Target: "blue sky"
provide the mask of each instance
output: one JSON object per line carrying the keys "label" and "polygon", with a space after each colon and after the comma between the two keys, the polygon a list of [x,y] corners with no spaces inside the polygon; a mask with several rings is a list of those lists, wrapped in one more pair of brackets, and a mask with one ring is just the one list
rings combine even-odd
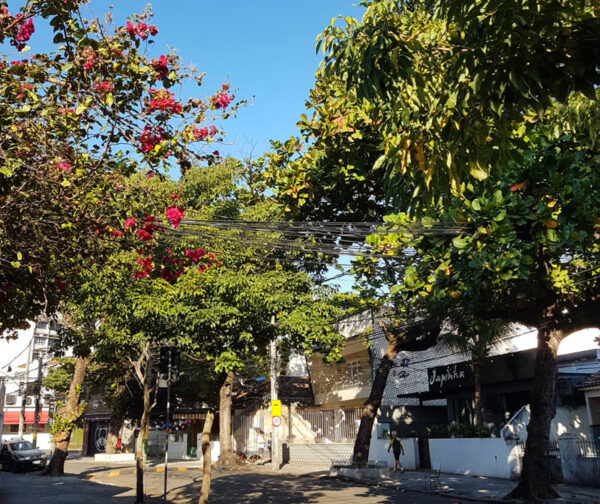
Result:
{"label": "blue sky", "polygon": [[[201,71],[206,72],[205,85],[199,90],[202,95],[208,95],[228,78],[238,98],[254,98],[250,104],[239,112],[238,117],[224,123],[228,141],[235,144],[227,150],[233,155],[248,154],[253,143],[255,157],[269,149],[269,139],[285,139],[296,132],[296,123],[304,109],[304,103],[314,82],[314,74],[321,57],[315,54],[315,38],[336,15],[360,17],[363,8],[357,6],[358,0],[262,0],[246,1],[236,0],[227,2],[212,0],[158,0],[153,4],[154,22],[160,30],[152,52],[153,57],[165,52],[168,46],[176,48],[187,63],[192,63]],[[122,25],[129,14],[139,12],[146,6],[146,1],[122,0],[114,3],[114,22]],[[101,16],[111,3],[105,0],[92,0],[88,6],[96,16]],[[37,36],[45,36],[38,32],[29,43],[35,49]]]}

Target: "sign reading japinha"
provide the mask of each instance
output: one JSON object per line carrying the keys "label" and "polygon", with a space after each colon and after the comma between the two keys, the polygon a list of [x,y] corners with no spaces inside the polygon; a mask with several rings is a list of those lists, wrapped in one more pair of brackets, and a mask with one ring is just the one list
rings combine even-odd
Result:
{"label": "sign reading japinha", "polygon": [[439,393],[465,386],[472,385],[473,381],[473,376],[471,366],[467,363],[459,363],[445,366],[441,366],[428,369],[428,380],[430,392],[435,392]]}

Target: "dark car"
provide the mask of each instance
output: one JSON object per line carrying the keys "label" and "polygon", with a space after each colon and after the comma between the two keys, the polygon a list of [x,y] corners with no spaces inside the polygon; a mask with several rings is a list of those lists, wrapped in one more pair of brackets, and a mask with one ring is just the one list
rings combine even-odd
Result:
{"label": "dark car", "polygon": [[19,470],[36,469],[45,469],[47,456],[41,450],[34,448],[30,441],[19,439],[12,439],[10,440],[3,440],[1,444],[0,457],[0,462],[3,470],[9,470],[13,472],[18,472]]}

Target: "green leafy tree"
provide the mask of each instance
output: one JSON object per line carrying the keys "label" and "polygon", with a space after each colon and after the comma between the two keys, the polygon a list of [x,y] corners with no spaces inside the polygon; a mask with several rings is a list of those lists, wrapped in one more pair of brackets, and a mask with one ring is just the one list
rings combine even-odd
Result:
{"label": "green leafy tree", "polygon": [[[349,202],[361,200],[364,180],[377,181],[382,195],[371,203],[374,218],[388,215],[386,232],[371,238],[368,243],[377,253],[389,256],[358,261],[355,268],[366,296],[380,295],[400,312],[397,329],[427,317],[442,318],[461,310],[483,319],[518,321],[540,330],[531,418],[522,479],[513,495],[533,500],[554,496],[546,454],[550,422],[554,414],[555,356],[559,341],[571,330],[596,324],[592,307],[596,304],[597,130],[598,39],[600,32],[596,9],[591,2],[548,2],[542,6],[531,2],[439,0],[420,4],[383,0],[363,2],[366,10],[362,20],[346,19],[344,28],[332,22],[319,39],[325,54],[315,89],[308,106],[314,109],[312,119],[299,122],[306,146],[301,150],[296,139],[280,145],[271,158],[270,173],[280,203],[294,215],[315,216],[324,208],[324,218],[342,221],[355,210]],[[381,391],[396,348],[391,345],[373,387]],[[369,433],[361,427],[356,443],[364,459]],[[360,160],[354,165],[338,154],[355,149]],[[378,402],[376,393],[367,403],[372,413]],[[363,420],[369,426],[368,410]],[[397,339],[392,330],[388,340]]]}
{"label": "green leafy tree", "polygon": [[[90,19],[79,9],[87,2],[78,0],[29,0],[17,11],[5,2],[0,3],[0,42],[14,45],[17,55],[4,51],[0,57],[0,128],[3,132],[0,149],[0,329],[17,327],[40,312],[52,313],[74,274],[94,257],[99,258],[103,240],[117,238],[122,217],[112,204],[121,187],[121,177],[136,171],[153,175],[175,163],[184,167],[191,161],[212,163],[215,159],[215,154],[204,154],[204,146],[222,137],[213,121],[226,117],[235,109],[227,83],[207,100],[191,99],[184,103],[177,101],[169,89],[191,79],[201,83],[201,76],[183,67],[180,58],[173,53],[149,56],[149,47],[159,30],[150,23],[151,12],[146,11],[113,28],[107,20]],[[37,44],[35,26],[40,22],[49,24],[54,34],[52,52],[34,52]]]}

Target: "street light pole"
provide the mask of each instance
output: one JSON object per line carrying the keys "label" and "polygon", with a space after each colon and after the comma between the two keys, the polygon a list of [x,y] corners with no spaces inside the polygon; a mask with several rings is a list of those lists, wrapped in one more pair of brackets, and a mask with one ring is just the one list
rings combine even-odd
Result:
{"label": "street light pole", "polygon": [[[277,344],[274,338],[269,344],[270,354],[270,374],[271,396],[271,401],[274,401],[278,399],[278,385],[277,381],[278,375],[278,365]],[[275,426],[272,426],[272,451],[271,455],[272,461],[272,466],[273,470],[280,470],[280,454],[279,431],[279,427]]]}

